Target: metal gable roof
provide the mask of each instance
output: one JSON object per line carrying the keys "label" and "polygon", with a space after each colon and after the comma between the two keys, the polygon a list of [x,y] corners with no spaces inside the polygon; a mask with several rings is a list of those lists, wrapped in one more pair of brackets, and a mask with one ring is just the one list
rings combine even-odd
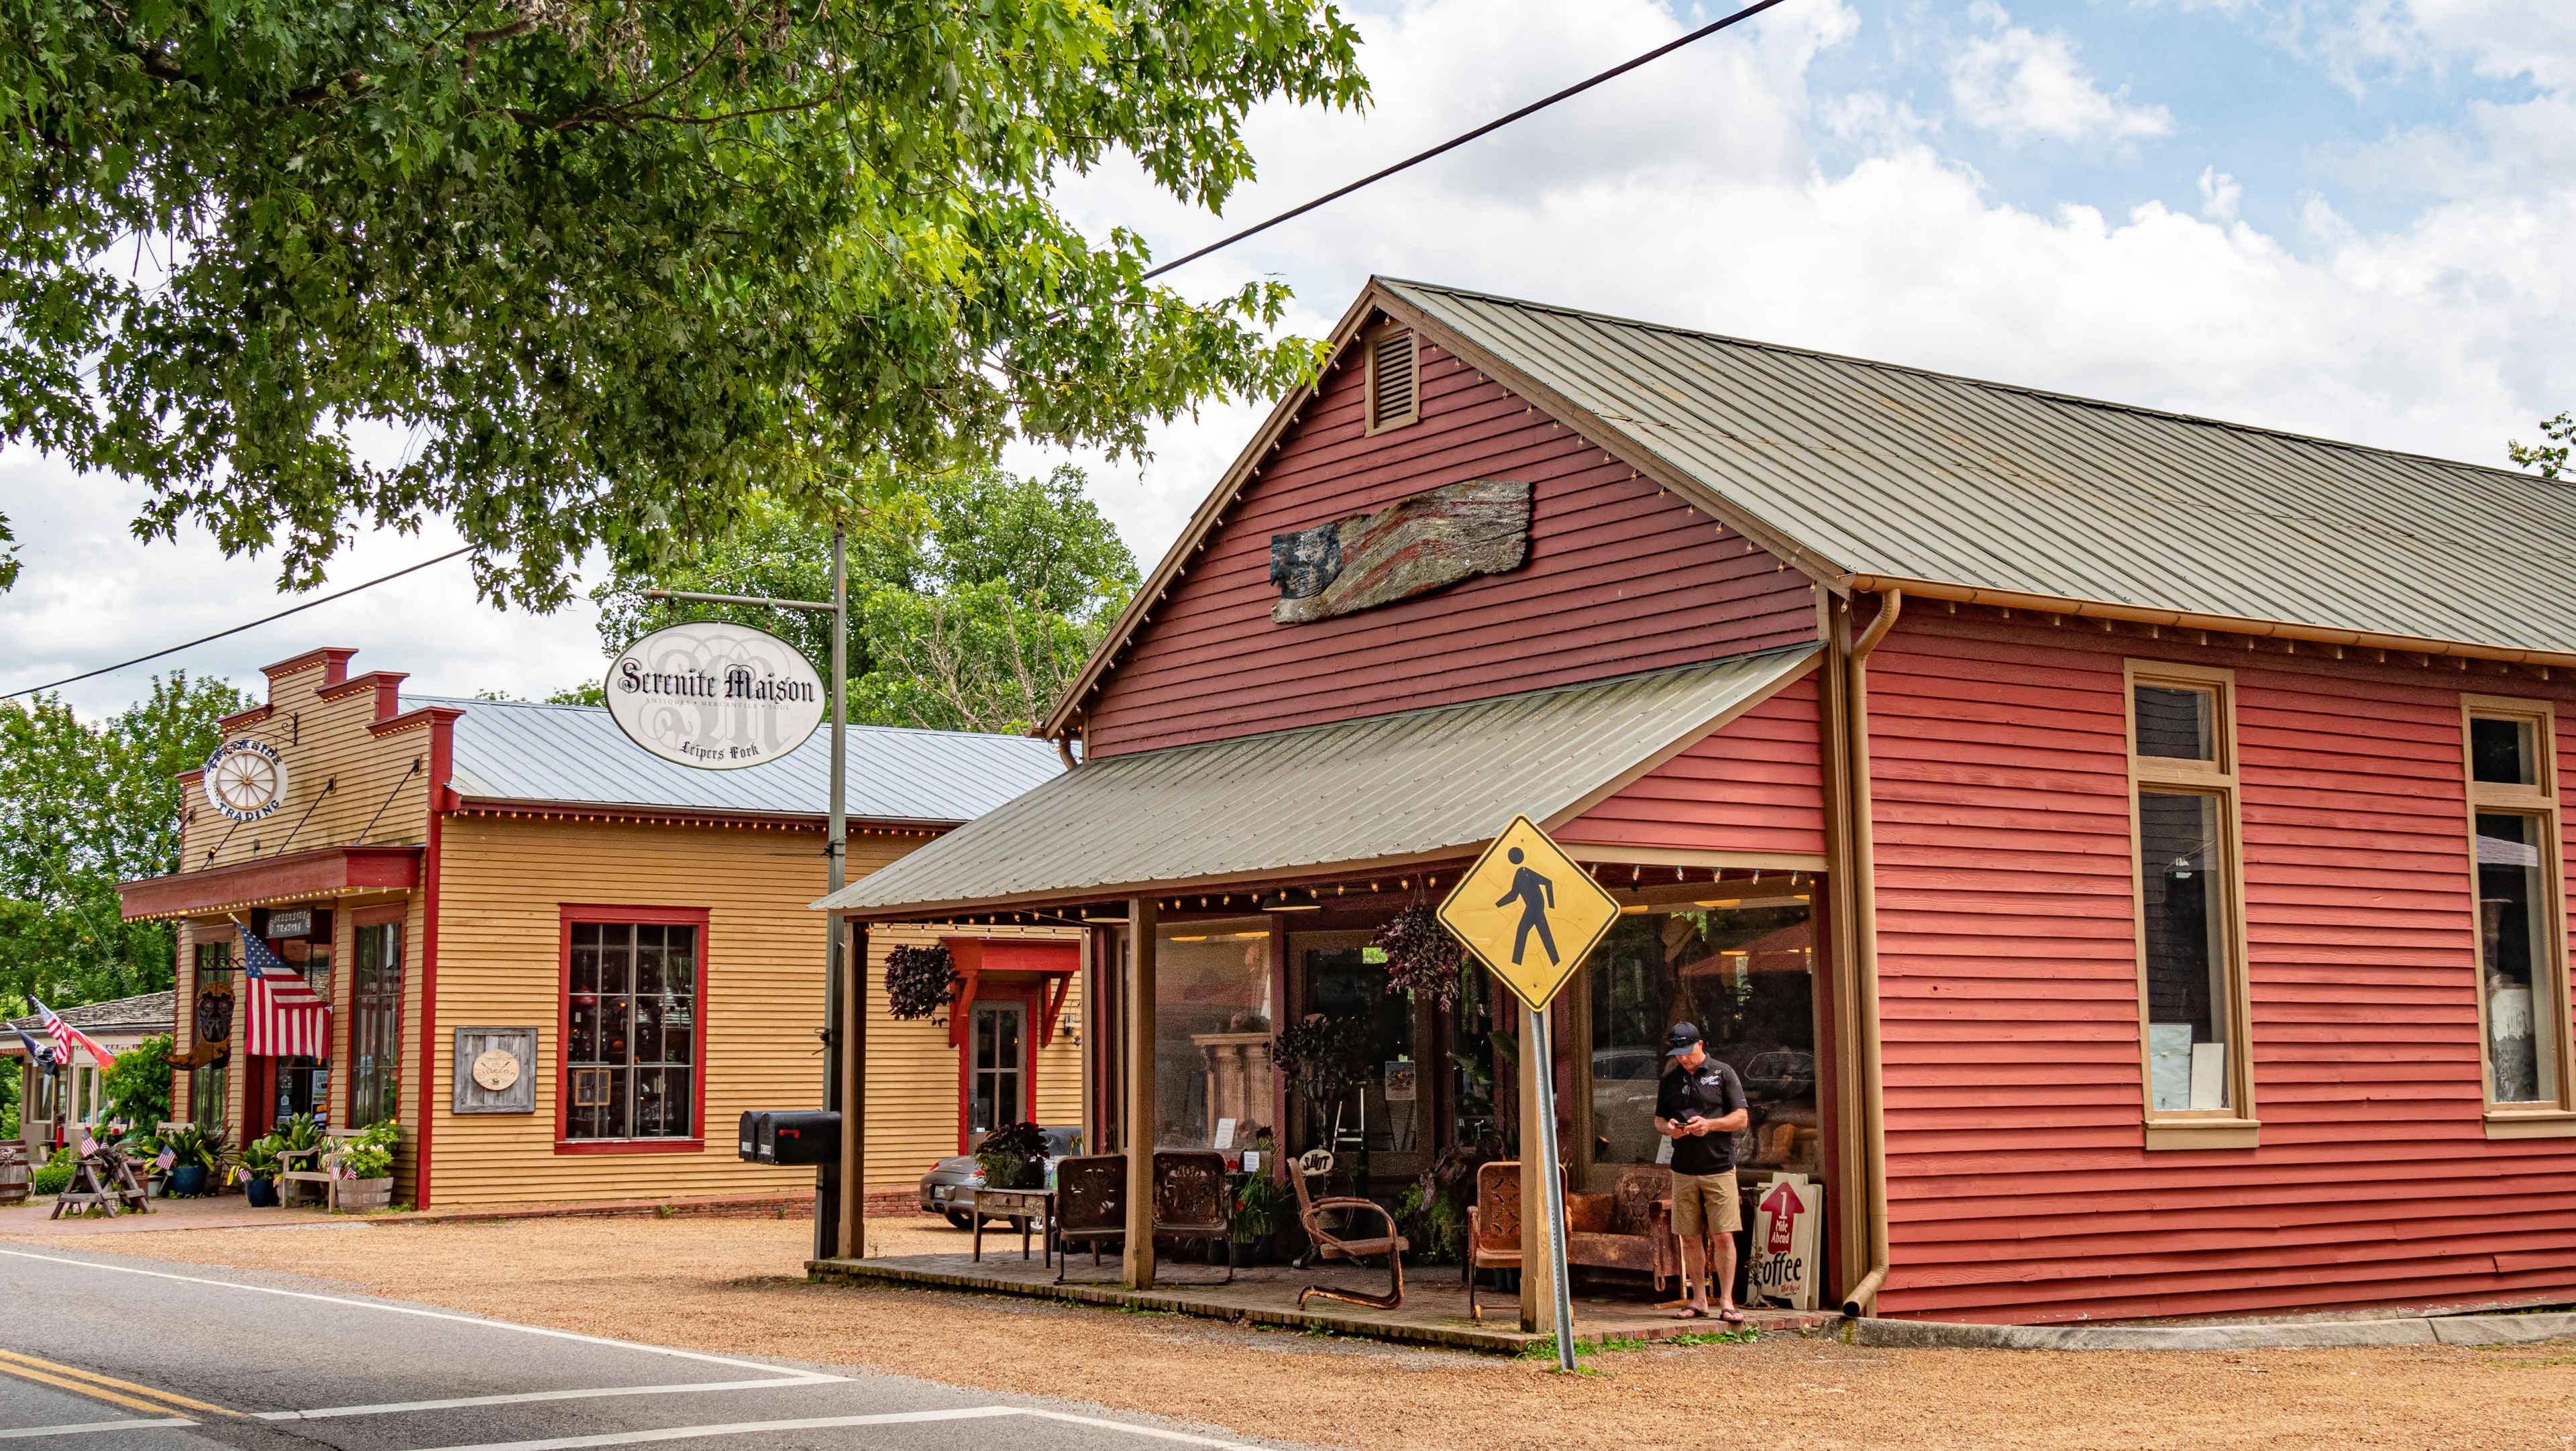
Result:
{"label": "metal gable roof", "polygon": [[1820,573],[1871,583],[1918,581],[2143,609],[2558,655],[2576,655],[2576,489],[2528,474],[2334,442],[1403,281],[1380,279],[1374,285],[1515,385],[1568,404],[1580,426],[1604,430],[1774,534]]}
{"label": "metal gable roof", "polygon": [[[792,754],[773,762],[731,771],[698,770],[660,759],[628,740],[603,707],[407,697],[403,706],[436,705],[458,708],[450,784],[468,798],[822,817],[828,809],[830,728],[819,729]],[[847,802],[852,819],[947,824],[970,820],[1061,773],[1062,765],[1052,745],[1037,738],[856,725],[849,727]]]}
{"label": "metal gable roof", "polygon": [[1089,761],[815,904],[861,914],[953,910],[1019,901],[1073,900],[1172,883],[1264,878],[1474,850],[1520,813],[1550,827],[1747,708],[1808,668],[1820,648],[1812,645],[1636,676]]}

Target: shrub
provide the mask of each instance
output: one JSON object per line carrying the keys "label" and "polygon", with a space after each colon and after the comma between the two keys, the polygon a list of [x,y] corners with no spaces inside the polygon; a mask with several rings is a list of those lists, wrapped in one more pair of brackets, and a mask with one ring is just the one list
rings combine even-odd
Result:
{"label": "shrub", "polygon": [[399,1141],[399,1127],[392,1120],[386,1120],[371,1126],[338,1150],[335,1156],[335,1170],[340,1178],[358,1180],[387,1178],[392,1175],[394,1151]]}
{"label": "shrub", "polygon": [[172,1069],[169,1058],[174,1043],[171,1034],[148,1037],[119,1055],[102,1073],[102,1087],[113,1108],[113,1115],[148,1130],[172,1116]]}

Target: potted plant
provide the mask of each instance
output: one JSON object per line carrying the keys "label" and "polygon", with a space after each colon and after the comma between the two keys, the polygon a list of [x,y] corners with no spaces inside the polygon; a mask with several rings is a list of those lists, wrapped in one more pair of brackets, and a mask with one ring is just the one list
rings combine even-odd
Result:
{"label": "potted plant", "polygon": [[386,1209],[390,1202],[394,1150],[399,1140],[399,1128],[391,1119],[372,1125],[332,1155],[336,1209],[342,1212],[364,1212]]}
{"label": "potted plant", "polygon": [[251,1207],[275,1207],[279,1201],[275,1180],[281,1168],[280,1151],[284,1146],[279,1135],[271,1134],[252,1141],[243,1152],[239,1166],[243,1179],[246,1200]]}
{"label": "potted plant", "polygon": [[1271,1263],[1274,1246],[1283,1228],[1296,1218],[1291,1194],[1266,1168],[1244,1175],[1237,1190],[1232,1233],[1238,1267]]}
{"label": "potted plant", "polygon": [[1047,1146],[1043,1130],[1035,1122],[1020,1122],[992,1131],[974,1152],[986,1185],[995,1189],[1034,1188],[1043,1184]]}
{"label": "potted plant", "polygon": [[176,1198],[191,1198],[205,1195],[227,1156],[224,1136],[220,1129],[212,1132],[190,1123],[174,1130],[162,1142],[162,1147],[173,1156],[168,1181],[168,1196]]}

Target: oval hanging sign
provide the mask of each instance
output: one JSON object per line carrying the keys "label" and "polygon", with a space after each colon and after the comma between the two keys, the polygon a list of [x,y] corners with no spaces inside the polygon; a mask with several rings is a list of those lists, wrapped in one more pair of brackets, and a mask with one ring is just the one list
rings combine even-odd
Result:
{"label": "oval hanging sign", "polygon": [[764,631],[730,623],[706,622],[671,626],[635,641],[612,662],[604,686],[609,713],[626,735],[649,752],[676,763],[704,769],[736,769],[763,764],[791,753],[813,733],[823,717],[825,689],[813,667],[793,645]]}

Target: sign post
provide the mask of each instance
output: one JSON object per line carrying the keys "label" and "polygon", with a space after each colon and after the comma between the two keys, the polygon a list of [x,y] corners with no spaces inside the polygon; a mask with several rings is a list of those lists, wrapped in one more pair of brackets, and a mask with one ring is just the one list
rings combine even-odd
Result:
{"label": "sign post", "polygon": [[[823,1036],[824,1109],[844,1113],[840,1159],[817,1167],[814,1258],[864,1257],[864,1137],[859,1127],[864,1105],[843,1102],[843,1083],[864,1084],[864,1064],[843,1065],[844,1044],[856,1051],[864,1018],[864,995],[844,994],[845,919],[836,911],[827,913],[826,996]],[[657,589],[643,591],[646,598],[829,614],[831,618],[831,677],[827,691],[831,737],[826,855],[826,895],[838,892],[846,883],[846,687],[848,615],[845,530],[836,525],[832,534],[832,599],[827,602]],[[734,742],[686,739],[669,729],[657,744],[654,731],[618,721],[645,749],[682,764],[711,769],[737,768],[787,753],[814,730],[820,712],[805,713],[796,699],[797,670],[810,682],[811,668],[781,640],[782,651],[762,657],[771,674],[789,677],[789,690],[764,689],[750,673],[722,675],[727,689],[737,680],[763,697],[767,715],[785,722],[770,729],[767,755],[744,754]],[[624,659],[612,665],[607,685],[613,716]],[[739,650],[738,636],[724,643]]]}
{"label": "sign post", "polygon": [[[1619,916],[1618,903],[1526,816],[1517,816],[1463,877],[1436,912],[1442,924],[1523,1001],[1524,1047],[1532,1056],[1536,1093],[1538,1185],[1543,1200],[1559,1365],[1563,1371],[1575,1369],[1561,1157],[1556,1126],[1554,1072],[1549,1005]],[[1530,1149],[1524,1126],[1524,1158]]]}

